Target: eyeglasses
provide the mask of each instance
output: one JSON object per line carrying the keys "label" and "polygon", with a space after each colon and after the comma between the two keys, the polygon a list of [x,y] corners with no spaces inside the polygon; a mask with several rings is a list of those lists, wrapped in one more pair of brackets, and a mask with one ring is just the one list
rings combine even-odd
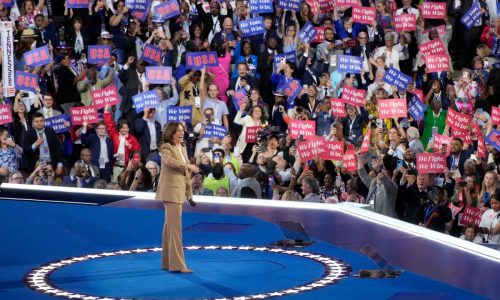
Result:
{"label": "eyeglasses", "polygon": [[358,39],[362,39],[363,40],[367,39],[367,37],[358,37]]}

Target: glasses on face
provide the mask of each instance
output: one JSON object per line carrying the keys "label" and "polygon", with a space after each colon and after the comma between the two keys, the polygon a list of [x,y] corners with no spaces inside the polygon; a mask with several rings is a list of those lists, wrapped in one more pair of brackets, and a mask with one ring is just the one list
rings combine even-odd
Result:
{"label": "glasses on face", "polygon": [[98,130],[104,130],[107,128],[105,127],[97,127]]}
{"label": "glasses on face", "polygon": [[365,40],[367,39],[367,37],[363,37],[359,36],[358,39]]}

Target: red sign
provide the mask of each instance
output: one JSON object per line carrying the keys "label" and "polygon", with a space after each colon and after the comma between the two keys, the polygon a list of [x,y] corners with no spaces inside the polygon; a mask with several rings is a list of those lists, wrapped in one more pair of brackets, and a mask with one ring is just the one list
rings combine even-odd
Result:
{"label": "red sign", "polygon": [[118,96],[118,92],[117,91],[116,86],[112,85],[105,88],[100,89],[98,90],[92,91],[93,103],[94,107],[98,109],[106,106],[107,105],[115,105],[119,104],[120,100]]}
{"label": "red sign", "polygon": [[379,118],[383,119],[392,118],[407,118],[407,106],[406,99],[401,98],[399,99],[394,99],[378,100],[377,103]]}
{"label": "red sign", "polygon": [[371,131],[369,128],[366,133],[364,137],[363,142],[361,146],[360,151],[362,153],[367,153],[369,150],[371,143]]}
{"label": "red sign", "polygon": [[469,125],[471,125],[472,117],[473,116],[457,112],[451,108],[449,108],[448,111],[446,120],[446,124],[450,127],[457,130],[462,131],[469,131]]}
{"label": "red sign", "polygon": [[85,121],[89,124],[93,124],[98,122],[99,120],[97,109],[93,106],[84,106],[82,107],[76,107],[70,108],[71,120],[72,125],[82,125]]}
{"label": "red sign", "polygon": [[334,117],[346,117],[347,115],[345,107],[345,104],[342,99],[338,98],[334,98],[330,100],[332,113]]}
{"label": "red sign", "polygon": [[297,151],[299,155],[301,161],[303,162],[322,156],[323,154],[326,150],[324,145],[325,141],[322,137],[318,137],[313,139],[301,142],[297,144]]}
{"label": "red sign", "polygon": [[446,153],[447,157],[450,153],[451,151],[451,145],[452,137],[448,136],[442,135],[435,133],[433,136],[433,145],[434,153],[441,153],[441,151],[440,150],[443,144],[446,145],[447,149]]}
{"label": "red sign", "polygon": [[492,124],[495,125],[500,125],[500,108],[492,106],[491,116]]}
{"label": "red sign", "polygon": [[415,31],[416,29],[416,15],[414,14],[402,14],[400,15],[396,15],[394,16],[395,26],[395,30],[396,32],[407,31]]}
{"label": "red sign", "polygon": [[439,38],[423,43],[418,46],[420,52],[425,56],[443,54],[447,54],[447,51],[443,42],[440,38]]}
{"label": "red sign", "polygon": [[9,104],[4,104],[0,105],[0,124],[5,124],[12,123],[12,114],[11,109]]}
{"label": "red sign", "polygon": [[469,131],[468,130],[464,131],[456,130],[452,130],[452,137],[456,138],[460,138],[465,144],[471,145],[472,143],[472,138]]}
{"label": "red sign", "polygon": [[419,173],[441,173],[447,168],[446,159],[446,154],[430,153],[420,153],[416,155],[417,161],[417,169]]}
{"label": "red sign", "polygon": [[477,147],[477,152],[478,156],[484,159],[488,158],[487,157],[487,151],[486,149],[484,137],[481,135],[482,136],[477,136],[477,140],[478,144]]}
{"label": "red sign", "polygon": [[421,7],[422,13],[423,18],[428,19],[444,19],[446,15],[446,2],[424,2]]}
{"label": "red sign", "polygon": [[475,225],[479,226],[482,218],[482,213],[480,209],[469,205],[466,205],[466,206],[462,214],[460,221],[460,225],[465,226],[471,223],[475,224]]}
{"label": "red sign", "polygon": [[335,1],[333,0],[318,0],[319,5],[321,12],[324,12],[333,11],[333,8],[335,4]]}
{"label": "red sign", "polygon": [[425,30],[424,29],[423,34],[428,35],[429,31],[433,29],[435,29],[438,33],[439,36],[444,36],[446,33],[447,32],[446,27],[445,25],[439,25],[441,26],[437,26],[431,29]]}
{"label": "red sign", "polygon": [[420,101],[423,102],[424,102],[424,95],[422,90],[415,88],[409,92],[417,96]]}
{"label": "red sign", "polygon": [[426,64],[427,73],[442,72],[446,72],[450,70],[450,59],[449,55],[445,54],[439,54],[441,55],[436,55],[426,56],[424,57]]}
{"label": "red sign", "polygon": [[337,160],[339,161],[343,159],[344,151],[344,142],[342,141],[325,141],[324,145],[325,151],[321,156],[322,159],[327,160]]}
{"label": "red sign", "polygon": [[253,143],[257,142],[258,132],[263,128],[260,126],[247,126],[246,129],[245,139],[245,143]]}
{"label": "red sign", "polygon": [[320,26],[322,27],[315,27],[316,33],[316,34],[312,42],[313,43],[321,43],[325,41],[324,32],[325,28],[327,28],[328,27],[324,27]]}
{"label": "red sign", "polygon": [[345,154],[343,157],[342,164],[342,168],[343,168],[345,172],[353,172],[357,170],[357,160],[355,151],[353,147],[349,147]]}
{"label": "red sign", "polygon": [[337,7],[350,7],[361,6],[361,4],[360,0],[336,0],[335,3]]}
{"label": "red sign", "polygon": [[303,135],[303,138],[307,140],[314,139],[316,135],[316,126],[315,121],[314,121],[313,121],[291,120],[289,128],[292,139],[296,139],[301,135]]}
{"label": "red sign", "polygon": [[364,107],[365,103],[366,91],[361,89],[357,89],[346,86],[343,89],[341,99],[346,103],[355,106]]}
{"label": "red sign", "polygon": [[352,8],[352,16],[353,22],[370,25],[374,23],[376,15],[376,8],[356,6]]}

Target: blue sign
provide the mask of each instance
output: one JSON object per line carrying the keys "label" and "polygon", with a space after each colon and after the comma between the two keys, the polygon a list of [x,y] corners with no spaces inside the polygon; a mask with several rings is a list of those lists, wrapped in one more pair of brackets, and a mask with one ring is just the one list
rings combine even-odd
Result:
{"label": "blue sign", "polygon": [[0,0],[0,5],[2,5],[4,7],[12,7],[14,4],[14,0]]}
{"label": "blue sign", "polygon": [[88,48],[88,52],[87,57],[88,59],[88,63],[94,64],[95,63],[106,63],[110,61],[112,49],[111,46],[107,45],[89,45]]}
{"label": "blue sign", "polygon": [[203,69],[203,67],[214,67],[219,66],[217,53],[214,51],[210,51],[212,52],[190,52],[186,53],[186,69],[190,69],[199,70]]}
{"label": "blue sign", "polygon": [[204,138],[208,138],[212,137],[219,138],[224,138],[227,134],[227,129],[225,126],[213,124],[207,124],[207,126],[205,128],[204,134]]}
{"label": "blue sign", "polygon": [[47,46],[43,46],[30,51],[23,54],[24,60],[25,60],[25,64],[29,66],[30,67],[34,68],[38,66],[42,66],[48,64],[52,62],[52,57],[49,50]]}
{"label": "blue sign", "polygon": [[417,121],[421,121],[424,117],[424,113],[427,108],[425,104],[419,100],[417,96],[413,96],[412,100],[411,100],[408,108],[408,112],[412,117],[414,119]]}
{"label": "blue sign", "polygon": [[129,8],[131,11],[133,16],[139,19],[139,21],[144,22],[146,19],[150,10],[150,6],[151,2],[150,0],[126,0],[126,4]]}
{"label": "blue sign", "polygon": [[482,16],[481,9],[481,8],[478,2],[474,2],[471,6],[469,10],[462,16],[461,21],[462,24],[468,28],[466,29],[470,29],[472,28],[474,24],[476,24],[481,17]]}
{"label": "blue sign", "polygon": [[160,48],[148,43],[144,45],[143,51],[141,56],[141,60],[146,61],[152,64],[153,65],[160,65],[161,63],[161,55],[163,51]]}
{"label": "blue sign", "polygon": [[310,44],[314,39],[317,33],[317,31],[314,26],[310,21],[307,21],[302,28],[299,33],[299,38],[302,42]]}
{"label": "blue sign", "polygon": [[296,12],[300,11],[301,7],[302,0],[278,0],[277,7],[282,8],[287,10],[296,11]]}
{"label": "blue sign", "polygon": [[169,106],[167,109],[167,122],[182,122],[191,123],[192,117],[192,111],[193,107],[191,106]]}
{"label": "blue sign", "polygon": [[37,87],[38,87],[38,80],[39,78],[37,74],[32,74],[32,73],[16,71],[15,74],[15,86],[17,90],[19,90],[30,91],[35,92]]}
{"label": "blue sign", "polygon": [[273,62],[274,70],[276,70],[277,69],[280,62],[284,59],[287,61],[289,61],[295,63],[297,58],[296,57],[296,52],[294,51],[290,51],[290,52],[279,54],[274,55]]}
{"label": "blue sign", "polygon": [[493,129],[485,138],[485,142],[491,145],[498,151],[500,151],[500,131],[495,129]]}
{"label": "blue sign", "polygon": [[87,8],[88,10],[89,5],[89,1],[87,0],[67,0],[66,2],[66,6],[67,8],[76,9]]}
{"label": "blue sign", "polygon": [[245,20],[239,22],[239,29],[240,29],[242,33],[242,37],[246,37],[254,35],[262,34],[266,31],[264,26],[263,19],[262,17],[255,17],[257,18],[253,18]]}
{"label": "blue sign", "polygon": [[286,95],[288,98],[289,105],[295,102],[293,102],[300,92],[302,88],[301,83],[298,79],[293,79],[289,80],[283,75],[282,74],[280,80],[276,86],[276,90],[278,94]]}
{"label": "blue sign", "polygon": [[172,67],[166,67],[150,66],[152,67],[147,66],[145,71],[146,75],[146,80],[151,84],[169,84],[171,83],[172,75]]}
{"label": "blue sign", "polygon": [[338,72],[347,73],[351,73],[360,74],[362,70],[363,66],[363,57],[359,56],[342,55],[338,55],[337,58],[337,70]]}
{"label": "blue sign", "polygon": [[243,105],[244,105],[245,97],[247,96],[247,92],[245,88],[241,88],[234,92],[234,93],[232,97],[233,103],[235,107],[236,110],[239,111],[242,104]]}
{"label": "blue sign", "polygon": [[269,13],[274,13],[273,0],[250,0],[249,6],[252,14]]}
{"label": "blue sign", "polygon": [[390,67],[386,72],[384,76],[383,81],[391,85],[393,85],[397,87],[399,91],[405,91],[412,79],[411,77],[397,70],[392,67]]}
{"label": "blue sign", "polygon": [[66,121],[71,123],[71,119],[70,115],[63,114],[61,115],[45,119],[45,126],[50,127],[54,130],[57,134],[67,132],[69,131],[68,127],[66,127],[64,123],[66,122]]}
{"label": "blue sign", "polygon": [[132,99],[136,112],[138,113],[142,112],[145,108],[149,108],[156,107],[160,104],[159,103],[160,100],[156,91],[149,91],[133,96]]}
{"label": "blue sign", "polygon": [[179,5],[177,1],[178,0],[170,0],[156,6],[155,8],[155,12],[161,15],[165,20],[178,16],[180,13]]}

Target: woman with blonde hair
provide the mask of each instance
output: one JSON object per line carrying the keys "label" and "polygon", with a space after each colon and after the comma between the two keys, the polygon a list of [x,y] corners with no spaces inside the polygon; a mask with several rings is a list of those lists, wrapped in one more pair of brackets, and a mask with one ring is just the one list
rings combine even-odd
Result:
{"label": "woman with blonde hair", "polygon": [[492,194],[496,192],[497,188],[498,178],[498,174],[492,171],[488,171],[485,175],[482,182],[481,186],[481,190],[479,194],[478,200],[476,206],[478,208],[486,210],[486,208],[490,207],[490,199]]}

